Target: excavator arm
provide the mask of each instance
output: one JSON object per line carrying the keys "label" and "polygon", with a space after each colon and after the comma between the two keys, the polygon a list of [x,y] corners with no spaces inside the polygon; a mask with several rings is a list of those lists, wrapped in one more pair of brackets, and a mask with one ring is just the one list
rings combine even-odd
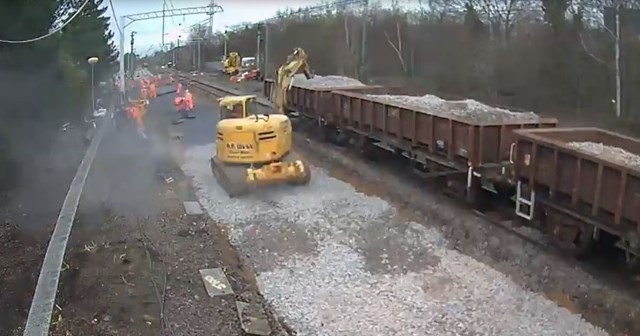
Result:
{"label": "excavator arm", "polygon": [[285,114],[286,102],[286,94],[293,84],[294,77],[298,72],[303,72],[306,78],[309,79],[313,78],[313,75],[307,61],[307,55],[302,48],[296,48],[292,54],[288,56],[286,63],[279,67],[276,74],[275,93],[276,94],[275,101],[275,111],[279,114]]}

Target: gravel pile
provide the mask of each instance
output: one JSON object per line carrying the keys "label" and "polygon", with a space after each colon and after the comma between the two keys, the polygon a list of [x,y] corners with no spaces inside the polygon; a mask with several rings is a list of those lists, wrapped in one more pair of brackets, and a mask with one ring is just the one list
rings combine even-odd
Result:
{"label": "gravel pile", "polygon": [[315,75],[312,79],[307,79],[303,74],[296,74],[293,79],[293,86],[312,89],[323,88],[337,88],[350,87],[364,86],[366,85],[355,79],[347,77],[334,75],[324,76]]}
{"label": "gravel pile", "polygon": [[619,164],[631,167],[640,168],[640,156],[632,153],[620,148],[606,145],[602,143],[588,142],[570,142],[566,144],[573,148]]}
{"label": "gravel pile", "polygon": [[426,110],[430,113],[436,115],[446,117],[454,116],[471,120],[477,122],[521,122],[525,123],[532,122],[540,122],[540,117],[532,112],[516,112],[505,109],[493,107],[487,105],[471,99],[456,101],[447,101],[439,97],[432,95],[417,96],[395,95],[367,95],[370,97],[379,101],[400,104],[412,107],[421,108]]}
{"label": "gravel pile", "polygon": [[606,333],[537,294],[525,290],[494,269],[447,247],[448,241],[437,231],[403,219],[390,204],[378,198],[357,193],[350,185],[330,177],[324,170],[313,168],[313,179],[308,187],[279,187],[261,190],[240,199],[229,199],[211,175],[208,164],[211,149],[210,145],[187,148],[183,169],[191,177],[201,202],[214,220],[227,224],[232,241],[247,258],[248,262],[260,272],[258,280],[262,292],[278,313],[299,335],[453,335],[606,335]]}

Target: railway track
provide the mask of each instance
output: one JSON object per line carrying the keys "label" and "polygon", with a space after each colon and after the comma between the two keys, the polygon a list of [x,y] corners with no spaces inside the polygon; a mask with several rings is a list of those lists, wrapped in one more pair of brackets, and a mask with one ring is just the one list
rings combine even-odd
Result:
{"label": "railway track", "polygon": [[[559,257],[570,267],[579,267],[595,277],[604,281],[617,289],[635,296],[640,295],[640,291],[635,288],[636,278],[634,273],[630,274],[628,269],[617,263],[611,263],[611,257],[618,258],[617,251],[608,249],[599,257],[584,261],[574,258],[570,248],[566,248],[545,235],[544,228],[532,225],[520,220],[515,214],[512,202],[505,200],[496,201],[494,194],[487,192],[481,197],[484,201],[481,206],[473,208],[456,196],[446,192],[438,192],[438,196],[450,202],[457,207],[469,212],[478,218],[503,231],[537,247],[541,250]],[[408,165],[405,157],[399,157],[387,149],[376,147],[380,157],[376,162],[376,167],[395,176],[408,183],[413,184],[419,183],[423,185],[433,186],[437,185],[436,179],[425,178],[423,173],[406,174]],[[180,76],[184,80],[190,81],[191,85],[212,98],[227,95],[238,95],[246,93],[198,78],[186,76]],[[317,125],[312,122],[302,122],[297,129],[313,137],[317,135],[312,128]],[[263,98],[259,98],[258,103],[263,107],[268,109],[272,108],[270,102]],[[394,195],[394,198],[401,199],[405,195]],[[349,151],[348,155],[355,155],[354,151]],[[434,193],[431,189],[423,192]],[[346,146],[337,146],[341,149]],[[358,175],[357,171],[351,172]],[[362,155],[357,155],[361,159]]]}

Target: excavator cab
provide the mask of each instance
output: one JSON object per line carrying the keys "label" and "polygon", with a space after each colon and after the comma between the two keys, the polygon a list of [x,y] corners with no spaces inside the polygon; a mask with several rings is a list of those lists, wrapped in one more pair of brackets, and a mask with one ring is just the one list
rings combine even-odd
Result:
{"label": "excavator cab", "polygon": [[258,113],[257,97],[254,95],[247,95],[245,96],[228,96],[218,99],[220,113],[219,120],[238,118],[247,118],[247,117]]}

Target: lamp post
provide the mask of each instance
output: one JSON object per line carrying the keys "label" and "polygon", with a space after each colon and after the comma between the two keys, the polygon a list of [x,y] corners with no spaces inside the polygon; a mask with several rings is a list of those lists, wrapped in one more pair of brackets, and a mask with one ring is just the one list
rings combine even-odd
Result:
{"label": "lamp post", "polygon": [[228,32],[226,29],[224,32],[224,55],[226,59],[228,52]]}
{"label": "lamp post", "polygon": [[95,65],[99,60],[99,58],[94,56],[87,59],[88,62],[91,66],[91,76],[92,82],[91,80],[92,88],[92,102],[93,112],[91,113],[95,113],[96,108],[95,103],[95,87],[94,72]]}

